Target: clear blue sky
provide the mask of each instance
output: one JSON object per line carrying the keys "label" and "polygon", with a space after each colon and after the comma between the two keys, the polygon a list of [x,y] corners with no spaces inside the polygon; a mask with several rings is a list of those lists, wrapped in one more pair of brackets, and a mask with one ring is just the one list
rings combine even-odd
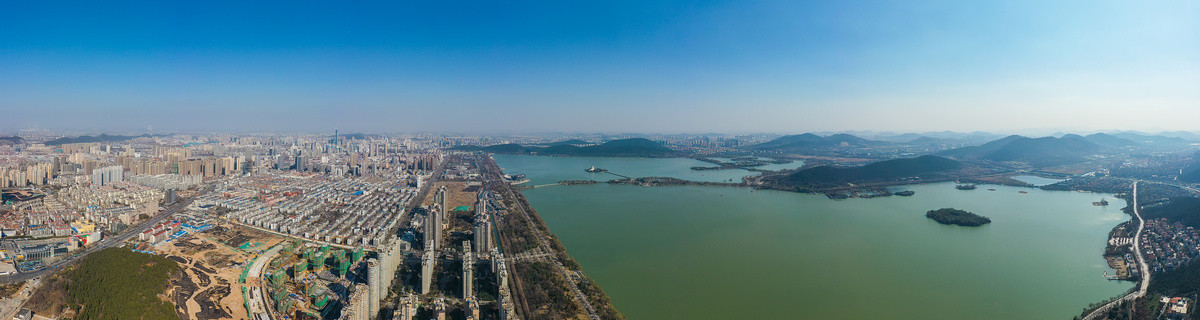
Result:
{"label": "clear blue sky", "polygon": [[284,130],[403,131],[426,130],[486,131],[795,132],[831,130],[995,130],[1032,128],[1159,129],[1200,130],[1200,4],[1196,1],[953,1],[478,1],[298,1],[251,3],[244,1],[67,2],[51,1],[9,1],[0,3],[0,129],[17,129],[29,126],[87,130],[130,129],[153,125],[156,130]]}

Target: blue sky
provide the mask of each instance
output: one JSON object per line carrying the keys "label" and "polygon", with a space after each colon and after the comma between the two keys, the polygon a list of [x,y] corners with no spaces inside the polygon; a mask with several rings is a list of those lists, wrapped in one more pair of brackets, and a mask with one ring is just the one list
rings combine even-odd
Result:
{"label": "blue sky", "polygon": [[684,1],[496,2],[492,1],[274,2],[0,2],[0,113],[0,129],[40,127],[86,130],[135,129],[153,125],[157,131],[262,130],[428,131],[787,132],[854,130],[1009,130],[1035,128],[1175,130],[1200,130],[1200,29],[1200,2],[1166,1]]}

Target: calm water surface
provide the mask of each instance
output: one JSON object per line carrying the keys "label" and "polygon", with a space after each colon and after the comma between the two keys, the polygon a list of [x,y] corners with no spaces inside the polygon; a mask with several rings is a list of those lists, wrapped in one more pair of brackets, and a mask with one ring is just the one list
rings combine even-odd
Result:
{"label": "calm water surface", "polygon": [[[903,187],[917,192],[915,196],[830,201],[825,196],[720,187],[647,187],[612,185],[551,186],[524,191],[528,198],[588,274],[608,292],[619,310],[632,319],[1069,319],[1089,303],[1120,294],[1133,284],[1105,280],[1100,276],[1108,269],[1100,255],[1110,229],[1128,217],[1119,211],[1120,206],[1094,207],[1089,202],[1112,195],[997,186],[968,191],[955,190],[952,183]],[[496,155],[496,160],[509,173],[526,173],[535,185],[570,179],[608,180],[582,170],[593,164],[629,176],[666,176],[714,182],[739,177],[747,172],[730,170],[693,172],[687,169],[703,162],[687,159],[570,158]],[[925,211],[945,207],[959,208],[990,217],[994,222],[979,229],[940,225],[924,217]]]}

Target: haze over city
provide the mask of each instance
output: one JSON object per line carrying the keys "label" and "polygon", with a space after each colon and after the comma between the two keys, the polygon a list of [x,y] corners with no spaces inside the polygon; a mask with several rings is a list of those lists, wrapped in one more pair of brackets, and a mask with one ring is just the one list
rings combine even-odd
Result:
{"label": "haze over city", "polygon": [[157,131],[301,131],[339,128],[346,132],[451,131],[474,132],[781,132],[864,130],[915,132],[943,130],[1000,131],[1196,130],[1200,113],[1200,8],[1195,1],[1016,1],[816,2],[773,1],[557,2],[364,3],[246,2],[126,3],[93,2],[53,3],[24,1],[4,4],[0,17],[0,128],[12,130],[32,127],[100,132],[116,130],[137,131],[152,125]]}

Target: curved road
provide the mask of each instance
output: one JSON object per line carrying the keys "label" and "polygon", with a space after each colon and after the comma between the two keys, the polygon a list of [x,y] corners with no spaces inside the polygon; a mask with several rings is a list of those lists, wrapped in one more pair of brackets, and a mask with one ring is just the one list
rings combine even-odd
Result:
{"label": "curved road", "polygon": [[1132,301],[1146,295],[1151,275],[1148,266],[1140,248],[1141,235],[1144,229],[1144,220],[1140,214],[1138,202],[1138,182],[1134,182],[1133,187],[1133,197],[1132,204],[1134,216],[1138,219],[1138,228],[1134,238],[1133,246],[1135,255],[1138,262],[1140,277],[1138,290],[1130,293],[1118,299],[1112,301],[1094,310],[1082,319],[1084,320],[1101,319],[1099,317],[1118,304],[1118,303]]}
{"label": "curved road", "polygon": [[[263,273],[270,260],[272,260],[283,248],[287,242],[285,240],[257,257],[255,261],[251,264],[250,271],[247,276],[248,279],[255,278],[259,278],[259,297],[261,305],[264,310],[268,319],[275,319],[270,301],[266,294],[267,290],[267,278]],[[258,315],[251,315],[258,318]]]}

